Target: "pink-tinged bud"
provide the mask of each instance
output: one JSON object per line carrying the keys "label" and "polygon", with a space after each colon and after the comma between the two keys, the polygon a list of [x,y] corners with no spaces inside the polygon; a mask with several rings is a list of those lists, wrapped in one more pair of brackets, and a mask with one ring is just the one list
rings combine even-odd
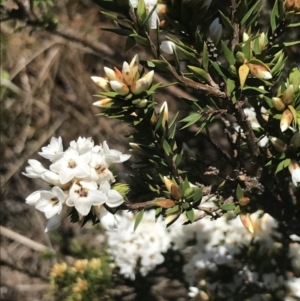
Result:
{"label": "pink-tinged bud", "polygon": [[276,150],[282,153],[286,151],[287,147],[287,144],[280,139],[276,137],[270,137],[270,140],[272,144]]}
{"label": "pink-tinged bud", "polygon": [[285,7],[287,11],[289,11],[293,9],[295,4],[295,0],[286,0],[285,3]]}
{"label": "pink-tinged bud", "polygon": [[112,102],[112,99],[108,98],[104,98],[106,99],[99,100],[93,103],[93,105],[101,108],[102,107],[103,107],[108,104]]}
{"label": "pink-tinged bud", "polygon": [[147,79],[143,78],[140,79],[132,84],[131,88],[131,92],[136,95],[137,95],[145,91],[148,87],[148,83]]}
{"label": "pink-tinged bud", "polygon": [[286,131],[289,127],[293,119],[293,117],[291,111],[288,109],[286,109],[282,114],[281,120],[280,123],[280,128],[282,132]]}
{"label": "pink-tinged bud", "polygon": [[168,105],[166,101],[165,101],[161,107],[160,109],[160,113],[164,112],[163,113],[162,124],[163,128],[165,128],[165,125],[168,120]]}
{"label": "pink-tinged bud", "polygon": [[267,80],[272,78],[272,76],[268,69],[265,67],[261,65],[259,65],[248,63],[248,66],[250,70],[251,74],[257,78],[264,80]]}
{"label": "pink-tinged bud", "polygon": [[128,94],[129,92],[129,88],[125,84],[118,81],[112,80],[111,82],[110,80],[110,85],[113,90],[119,94],[123,96]]}
{"label": "pink-tinged bud", "polygon": [[106,79],[102,77],[92,76],[91,78],[97,86],[98,86],[105,91],[111,91],[111,89],[109,83]]}
{"label": "pink-tinged bud", "polygon": [[240,206],[245,206],[250,202],[250,198],[248,197],[243,197],[241,198],[240,198],[238,202],[239,202]]}
{"label": "pink-tinged bud", "polygon": [[156,11],[157,13],[160,17],[166,14],[167,10],[167,8],[165,4],[157,4]]}
{"label": "pink-tinged bud", "polygon": [[123,78],[123,82],[129,86],[131,86],[133,81],[133,77],[132,76],[130,67],[128,63],[124,61],[122,71]]}
{"label": "pink-tinged bud", "polygon": [[154,74],[154,70],[153,70],[149,72],[142,77],[147,80],[148,85],[147,89],[148,88],[151,86],[153,79]]}
{"label": "pink-tinged bud", "polygon": [[290,164],[289,164],[288,168],[291,174],[293,184],[296,186],[297,186],[300,181],[300,168],[297,161],[295,160],[291,160]]}
{"label": "pink-tinged bud", "polygon": [[250,217],[248,213],[242,213],[241,211],[240,215],[240,219],[245,228],[252,234],[254,234],[254,229],[253,224]]}
{"label": "pink-tinged bud", "polygon": [[272,99],[272,103],[274,108],[279,111],[284,111],[284,110],[286,107],[284,103],[281,98],[277,97],[273,97]]}
{"label": "pink-tinged bud", "polygon": [[289,105],[293,103],[294,97],[294,86],[292,84],[287,87],[287,88],[284,92],[282,97],[282,101],[287,105]]}
{"label": "pink-tinged bud", "polygon": [[114,80],[118,80],[117,76],[116,75],[115,71],[110,68],[106,67],[104,67],[104,70],[107,77],[110,81]]}
{"label": "pink-tinged bud", "polygon": [[115,74],[116,76],[118,81],[122,82],[123,81],[123,77],[122,73],[118,68],[114,67]]}
{"label": "pink-tinged bud", "polygon": [[172,185],[176,185],[172,180],[165,176],[164,177],[164,183],[168,191],[171,192],[171,189]]}
{"label": "pink-tinged bud", "polygon": [[130,67],[131,73],[133,80],[134,82],[135,80],[136,79],[138,74],[139,58],[138,54],[137,53],[131,61],[129,65]]}
{"label": "pink-tinged bud", "polygon": [[176,204],[173,200],[169,199],[158,199],[154,201],[157,206],[164,208],[171,208],[175,206]]}

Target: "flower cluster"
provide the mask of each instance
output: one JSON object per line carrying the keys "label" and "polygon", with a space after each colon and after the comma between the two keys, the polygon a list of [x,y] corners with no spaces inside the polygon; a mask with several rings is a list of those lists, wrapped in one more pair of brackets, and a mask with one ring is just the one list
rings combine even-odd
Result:
{"label": "flower cluster", "polygon": [[[144,75],[140,79],[140,74],[138,70],[139,60],[138,54],[137,56],[136,54],[129,64],[125,61],[123,65],[122,71],[115,67],[114,70],[105,66],[104,69],[106,75],[105,79],[104,77],[91,76],[92,79],[104,92],[113,91],[117,93],[122,96],[125,96],[131,93],[134,95],[139,95],[150,87],[152,83],[153,79],[154,72],[153,70]],[[94,103],[95,106],[102,107],[106,105],[113,100],[109,98],[105,98]]]}
{"label": "flower cluster", "polygon": [[[120,268],[120,273],[126,277],[134,280],[137,272],[141,272],[141,275],[145,276],[158,265],[164,262],[164,257],[162,253],[166,252],[170,247],[170,238],[168,235],[166,227],[163,221],[159,219],[155,224],[155,217],[152,211],[144,212],[143,220],[142,220],[135,232],[133,228],[135,217],[133,213],[127,212],[122,212],[118,219],[119,223],[118,222],[119,227],[118,231],[113,231],[107,232],[108,238],[108,251],[113,257],[117,266]],[[140,262],[140,266],[138,266],[138,262]]]}
{"label": "flower cluster", "polygon": [[40,178],[49,184],[51,188],[36,191],[26,198],[26,203],[33,206],[38,210],[44,213],[48,221],[45,232],[59,227],[62,219],[71,213],[74,207],[80,216],[87,216],[91,210],[93,214],[97,216],[105,228],[111,229],[116,227],[116,220],[114,216],[104,209],[103,205],[114,208],[122,204],[124,200],[120,193],[111,188],[111,184],[115,181],[114,176],[109,168],[112,164],[124,162],[129,159],[130,155],[123,154],[116,150],[110,149],[105,141],[100,145],[95,145],[93,139],[79,137],[77,141],[71,141],[68,149],[64,151],[61,137],[57,138],[53,137],[49,145],[43,148],[39,155],[47,159],[51,162],[48,170],[37,160],[32,159],[28,161],[29,165],[25,170],[24,175],[30,178]]}
{"label": "flower cluster", "polygon": [[[108,232],[108,251],[114,257],[116,265],[120,268],[120,274],[135,280],[135,275],[138,271],[144,276],[157,265],[164,261],[164,252],[171,248],[189,255],[189,261],[183,268],[186,280],[190,286],[189,296],[198,300],[214,300],[207,297],[214,296],[216,300],[229,298],[235,292],[241,289],[245,290],[248,286],[259,287],[268,293],[285,294],[286,296],[299,297],[299,290],[297,286],[300,280],[297,276],[300,272],[299,256],[300,252],[300,245],[294,237],[294,243],[290,244],[288,249],[289,271],[286,271],[286,278],[283,277],[281,272],[277,273],[274,265],[278,264],[276,257],[281,251],[282,245],[278,242],[282,236],[277,230],[277,222],[268,214],[263,214],[260,210],[251,215],[254,234],[250,234],[243,226],[239,218],[234,218],[228,214],[214,221],[207,217],[193,224],[183,225],[187,218],[182,214],[172,227],[166,228],[166,224],[159,220],[154,224],[154,213],[149,211],[144,214],[143,219],[136,231],[133,231],[134,217],[132,213],[123,213],[119,217],[120,231]],[[220,278],[224,271],[231,271],[232,278],[224,279]],[[261,262],[265,257],[265,267],[261,269]],[[243,262],[246,252],[249,256],[248,261]],[[273,260],[267,260],[271,253]],[[192,241],[194,243],[193,247],[190,246]],[[257,295],[262,297],[261,293]]]}

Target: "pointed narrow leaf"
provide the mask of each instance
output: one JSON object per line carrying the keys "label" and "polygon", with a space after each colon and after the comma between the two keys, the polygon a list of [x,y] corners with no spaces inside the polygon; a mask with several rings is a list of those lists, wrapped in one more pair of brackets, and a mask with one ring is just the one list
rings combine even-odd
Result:
{"label": "pointed narrow leaf", "polygon": [[239,200],[244,197],[244,193],[243,190],[239,184],[238,183],[236,190],[236,196],[237,200]]}
{"label": "pointed narrow leaf", "polygon": [[141,209],[143,210],[139,211],[136,217],[134,227],[134,231],[135,231],[142,220],[144,213],[144,209]]}
{"label": "pointed narrow leaf", "polygon": [[194,220],[195,215],[194,214],[194,210],[192,209],[186,211],[186,216],[190,222],[193,222]]}

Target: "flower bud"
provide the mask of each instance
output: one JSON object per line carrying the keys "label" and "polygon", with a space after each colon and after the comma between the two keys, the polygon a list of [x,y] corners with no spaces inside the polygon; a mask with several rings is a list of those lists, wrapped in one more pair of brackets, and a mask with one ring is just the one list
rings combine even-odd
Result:
{"label": "flower bud", "polygon": [[133,81],[133,77],[132,76],[130,67],[128,63],[124,61],[122,71],[123,81],[126,85],[131,86]]}
{"label": "flower bud", "polygon": [[146,78],[142,78],[132,84],[131,88],[131,92],[136,95],[137,95],[145,91],[148,87],[148,82]]}
{"label": "flower bud", "polygon": [[236,60],[239,64],[244,64],[245,60],[245,56],[243,52],[239,51],[238,51],[235,56]]}
{"label": "flower bud", "polygon": [[295,4],[295,0],[286,0],[285,3],[285,7],[287,11],[289,11],[293,9]]}
{"label": "flower bud", "polygon": [[147,104],[148,103],[147,99],[142,99],[140,102],[135,105],[137,108],[144,108]]}
{"label": "flower bud", "polygon": [[149,72],[142,77],[147,80],[148,85],[147,89],[151,86],[153,79],[154,74],[154,70],[153,70]]}
{"label": "flower bud", "polygon": [[275,109],[279,111],[283,111],[286,107],[281,98],[277,97],[273,97],[272,99],[272,103]]}
{"label": "flower bud", "polygon": [[243,32],[243,42],[245,42],[249,39],[249,35],[245,32]]}
{"label": "flower bud", "polygon": [[134,82],[138,74],[139,57],[137,53],[131,61],[129,65],[130,67],[131,73],[133,80]]}
{"label": "flower bud", "polygon": [[108,79],[111,81],[115,80],[118,81],[118,79],[116,75],[115,71],[110,68],[106,67],[104,67],[104,70]]}
{"label": "flower bud", "polygon": [[154,201],[157,206],[164,208],[171,208],[175,206],[176,205],[174,201],[170,199],[158,199]]}
{"label": "flower bud", "polygon": [[178,200],[182,198],[182,195],[179,187],[170,179],[164,176],[164,182],[167,189],[176,200]]}
{"label": "flower bud", "polygon": [[173,54],[174,49],[178,48],[177,47],[177,46],[174,42],[170,41],[163,41],[160,45],[160,50],[168,54]]}
{"label": "flower bud", "polygon": [[265,45],[265,33],[261,33],[261,35],[259,37],[259,49],[262,50],[263,50],[263,49]]}
{"label": "flower bud", "polygon": [[280,139],[276,137],[270,137],[270,140],[272,144],[276,150],[282,153],[286,151],[287,147],[287,144]]}
{"label": "flower bud", "polygon": [[294,86],[292,84],[287,87],[287,88],[284,92],[282,97],[282,101],[287,105],[289,105],[293,103],[294,97]]}
{"label": "flower bud", "polygon": [[265,66],[249,63],[247,64],[250,70],[250,73],[254,76],[259,79],[266,80],[271,79],[272,77],[271,73],[269,71]]}
{"label": "flower bud", "polygon": [[286,131],[289,127],[293,119],[293,117],[291,111],[288,109],[286,109],[282,114],[282,116],[280,122],[280,128],[282,132]]}
{"label": "flower bud", "polygon": [[160,109],[160,113],[162,113],[163,111],[162,125],[163,128],[165,128],[165,125],[168,120],[168,105],[166,101],[165,101],[161,107]]}
{"label": "flower bud", "polygon": [[125,84],[115,80],[111,80],[113,81],[110,81],[110,85],[113,90],[123,96],[128,94],[129,92],[129,88]]}
{"label": "flower bud", "polygon": [[239,202],[240,206],[245,206],[250,202],[250,198],[246,197],[241,197],[243,198],[240,198],[238,202]]}
{"label": "flower bud", "polygon": [[296,147],[296,148],[300,146],[300,134],[299,132],[295,132],[290,141],[290,144]]}
{"label": "flower bud", "polygon": [[254,234],[254,228],[250,217],[248,213],[245,213],[241,212],[240,215],[240,219],[246,229],[252,234]]}
{"label": "flower bud", "polygon": [[110,98],[104,98],[106,99],[99,100],[93,103],[93,105],[101,108],[102,107],[106,105],[107,105],[107,104],[112,102],[112,99]]}
{"label": "flower bud", "polygon": [[111,91],[111,90],[108,80],[106,80],[106,79],[102,77],[92,76],[91,78],[97,86],[98,86],[105,91]]}
{"label": "flower bud", "polygon": [[288,168],[291,174],[292,180],[294,185],[297,186],[300,181],[300,168],[297,161],[295,160],[291,160],[290,164],[289,164]]}

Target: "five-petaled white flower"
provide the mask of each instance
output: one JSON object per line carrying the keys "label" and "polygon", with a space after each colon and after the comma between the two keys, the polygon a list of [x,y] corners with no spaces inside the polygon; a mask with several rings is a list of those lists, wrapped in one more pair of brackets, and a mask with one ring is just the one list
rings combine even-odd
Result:
{"label": "five-petaled white flower", "polygon": [[63,156],[63,151],[62,138],[60,137],[58,138],[52,137],[49,145],[45,147],[42,147],[42,152],[39,152],[39,155],[53,162],[59,159]]}
{"label": "five-petaled white flower", "polygon": [[96,206],[104,204],[107,200],[107,195],[102,191],[98,190],[98,185],[94,182],[89,182],[81,181],[78,183],[74,182],[70,189],[69,196],[66,202],[67,206],[75,206],[76,209],[81,215],[86,216],[90,211],[92,206]]}
{"label": "five-petaled white flower", "polygon": [[81,155],[74,149],[70,148],[65,152],[63,157],[57,161],[50,165],[50,170],[51,170],[59,174],[59,177],[61,184],[66,184],[74,178],[83,178],[89,176],[90,172],[90,168],[88,164],[91,159],[91,153],[87,152]]}
{"label": "five-petaled white flower", "polygon": [[65,202],[66,196],[61,188],[54,186],[51,191],[41,191],[40,194],[40,198],[35,204],[35,208],[40,211],[45,213],[46,218],[48,219],[52,217],[57,214],[60,214],[62,210],[63,203]]}

